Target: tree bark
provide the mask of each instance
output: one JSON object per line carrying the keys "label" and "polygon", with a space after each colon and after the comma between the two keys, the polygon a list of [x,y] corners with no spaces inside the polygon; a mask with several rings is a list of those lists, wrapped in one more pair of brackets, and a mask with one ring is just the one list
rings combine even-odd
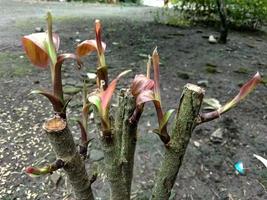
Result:
{"label": "tree bark", "polygon": [[169,143],[166,148],[165,154],[158,174],[157,175],[156,182],[152,194],[152,200],[168,200],[171,193],[171,190],[174,184],[182,162],[188,144],[190,140],[191,134],[196,125],[197,119],[202,102],[204,94],[204,90],[196,85],[191,84],[187,84],[184,88],[180,101],[180,103],[174,122],[172,129],[171,135],[171,139]]}
{"label": "tree bark", "polygon": [[75,145],[73,138],[65,120],[58,116],[53,117],[53,118],[46,120],[44,124],[43,123],[43,128],[45,132],[49,139],[51,145],[53,149],[56,154],[57,159],[63,160],[65,164],[63,168],[64,169],[73,188],[75,196],[77,200],[93,200],[94,198],[91,188],[91,184],[87,173],[85,169],[85,165],[78,152]]}
{"label": "tree bark", "polygon": [[216,0],[218,10],[221,22],[219,43],[227,44],[225,43],[227,43],[228,29],[227,14],[225,5],[225,1],[223,0]]}
{"label": "tree bark", "polygon": [[133,173],[134,157],[136,142],[136,137],[137,125],[129,123],[129,117],[133,114],[135,107],[135,101],[133,97],[129,94],[125,92],[122,92],[119,97],[119,103],[117,113],[116,111],[115,121],[112,122],[112,138],[101,138],[104,154],[105,170],[106,168],[107,177],[110,183],[111,191],[111,200],[129,200],[131,192],[131,185]]}

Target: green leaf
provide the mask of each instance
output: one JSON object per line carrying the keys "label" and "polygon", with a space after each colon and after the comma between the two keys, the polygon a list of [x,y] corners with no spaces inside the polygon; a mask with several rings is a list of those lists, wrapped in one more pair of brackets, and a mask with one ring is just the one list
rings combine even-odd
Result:
{"label": "green leaf", "polygon": [[88,101],[96,107],[100,115],[102,116],[101,100],[101,99],[98,95],[93,95],[88,97]]}
{"label": "green leaf", "polygon": [[175,110],[176,109],[171,109],[167,111],[164,115],[160,123],[159,127],[160,133],[162,131],[164,127],[166,127],[169,120],[172,114]]}
{"label": "green leaf", "polygon": [[50,12],[47,13],[47,18],[48,34],[48,41],[45,42],[45,44],[47,48],[48,54],[52,63],[53,66],[55,66],[57,61],[57,56],[56,49],[53,42],[52,24],[52,16]]}

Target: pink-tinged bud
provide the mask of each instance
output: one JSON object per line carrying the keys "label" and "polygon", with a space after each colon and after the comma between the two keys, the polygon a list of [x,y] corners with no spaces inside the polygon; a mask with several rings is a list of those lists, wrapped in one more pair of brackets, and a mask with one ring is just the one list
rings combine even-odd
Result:
{"label": "pink-tinged bud", "polygon": [[27,167],[25,170],[25,171],[29,176],[33,177],[37,177],[51,173],[50,166],[48,166],[41,168],[33,167],[29,166],[31,167]]}
{"label": "pink-tinged bud", "polygon": [[153,68],[154,72],[155,90],[154,88],[155,94],[155,98],[160,102],[161,102],[160,91],[160,83],[159,79],[160,74],[159,69],[159,55],[157,51],[157,48],[155,48],[152,55]]}
{"label": "pink-tinged bud", "polygon": [[101,36],[101,25],[100,20],[96,19],[98,20],[95,20],[95,29],[96,37],[97,47],[99,54],[103,54],[104,52],[102,45]]}
{"label": "pink-tinged bud", "polygon": [[42,175],[50,174],[59,169],[63,167],[64,167],[65,164],[63,160],[59,159],[57,160],[53,163],[44,167],[40,168],[36,167],[31,167],[33,166],[28,167],[24,170],[29,176],[34,177],[38,177]]}

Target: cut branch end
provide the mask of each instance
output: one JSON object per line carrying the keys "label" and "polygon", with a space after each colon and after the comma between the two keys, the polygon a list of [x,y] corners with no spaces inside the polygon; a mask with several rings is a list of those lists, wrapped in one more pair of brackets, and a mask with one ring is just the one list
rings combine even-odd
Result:
{"label": "cut branch end", "polygon": [[43,129],[48,133],[54,132],[58,132],[64,130],[66,128],[67,124],[65,120],[57,116],[54,117],[49,119],[45,121],[45,123],[43,125]]}

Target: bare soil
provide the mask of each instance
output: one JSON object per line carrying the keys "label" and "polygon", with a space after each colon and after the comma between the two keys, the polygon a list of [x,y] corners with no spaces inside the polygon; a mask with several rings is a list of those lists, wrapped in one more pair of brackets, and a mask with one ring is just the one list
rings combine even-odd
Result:
{"label": "bare soil", "polygon": [[[43,97],[28,95],[32,89],[44,88],[50,89],[49,71],[35,68],[27,61],[19,41],[20,36],[34,32],[36,27],[45,27],[44,18],[46,8],[50,8],[55,16],[54,25],[61,38],[61,52],[74,52],[78,41],[93,38],[93,22],[96,17],[102,20],[104,28],[103,37],[108,46],[107,55],[110,76],[114,77],[126,68],[134,71],[120,82],[118,89],[129,85],[135,74],[145,73],[146,60],[145,55],[150,54],[157,45],[161,60],[161,76],[162,98],[165,110],[172,108],[177,108],[183,87],[187,83],[204,83],[207,98],[212,97],[217,99],[223,104],[236,95],[241,84],[250,78],[258,71],[266,75],[267,71],[267,36],[265,32],[230,32],[227,45],[208,43],[207,37],[212,34],[218,36],[216,29],[205,27],[173,27],[155,23],[152,16],[156,9],[142,7],[102,6],[94,4],[36,3],[29,1],[0,1],[0,7],[4,9],[0,22],[1,29],[0,52],[0,193],[0,199],[71,199],[71,192],[62,171],[55,175],[32,179],[23,172],[24,167],[31,165],[42,165],[53,161],[54,156],[46,138],[41,129],[42,122],[52,114],[52,108]],[[261,84],[245,101],[219,119],[197,127],[193,134],[173,191],[172,199],[185,199],[221,200],[225,199],[260,200],[267,199],[267,170],[252,154],[257,154],[267,158],[267,87]],[[135,162],[133,189],[133,199],[149,199],[154,182],[154,178],[164,153],[163,145],[157,136],[151,132],[158,126],[153,105],[147,104],[141,120]],[[91,145],[91,158],[88,162],[100,171],[99,179],[94,183],[95,195],[99,199],[108,199],[108,189],[102,169],[102,153],[97,141],[97,132],[91,119],[90,134],[94,139]],[[64,84],[80,88],[85,72],[95,72],[96,57],[93,55],[84,60],[86,65],[81,71],[77,71],[72,63],[67,63],[63,68]],[[79,134],[75,119],[80,116],[81,104],[80,105],[81,93],[74,96],[70,106],[68,115],[75,140],[78,144]],[[243,161],[248,173],[242,176],[235,173],[233,164],[239,160]],[[210,139],[211,134],[220,127],[224,131],[221,142],[215,142]],[[215,66],[210,70],[209,65]]]}

